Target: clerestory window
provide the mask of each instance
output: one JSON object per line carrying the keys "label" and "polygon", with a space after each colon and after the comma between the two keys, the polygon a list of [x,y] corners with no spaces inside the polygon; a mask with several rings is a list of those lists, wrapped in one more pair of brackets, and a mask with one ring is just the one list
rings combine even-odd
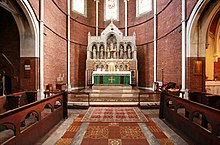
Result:
{"label": "clerestory window", "polygon": [[72,0],[72,10],[82,15],[87,16],[87,0]]}
{"label": "clerestory window", "polygon": [[152,10],[152,0],[136,0],[136,17],[137,17],[148,12]]}
{"label": "clerestory window", "polygon": [[105,16],[105,21],[113,19],[114,20],[119,20],[119,0],[105,0],[104,4]]}

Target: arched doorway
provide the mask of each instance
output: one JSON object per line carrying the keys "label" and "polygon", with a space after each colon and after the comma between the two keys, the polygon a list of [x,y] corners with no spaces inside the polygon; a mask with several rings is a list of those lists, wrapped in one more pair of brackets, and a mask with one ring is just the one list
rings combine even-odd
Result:
{"label": "arched doorway", "polygon": [[216,15],[215,15],[213,19],[210,23],[208,31],[207,45],[206,52],[206,92],[214,94],[220,94],[220,42],[220,28],[219,30],[220,24],[220,11],[218,11]]}
{"label": "arched doorway", "polygon": [[[219,19],[220,3],[218,0],[215,0],[211,1],[198,1],[187,22],[187,62],[187,68],[188,72],[187,76],[188,86],[187,86],[190,90],[191,91],[200,91],[204,92],[207,91],[206,84],[208,79],[209,80],[214,80],[214,60],[217,58],[214,58],[215,54],[213,46],[215,45],[213,40],[215,36],[213,36],[212,32],[211,32],[213,28],[213,23]],[[214,28],[216,32],[216,28]]]}
{"label": "arched doorway", "polygon": [[[38,72],[39,68],[38,67],[39,61],[38,38],[39,28],[37,20],[30,5],[28,1],[0,1],[0,37],[1,35],[0,42],[0,71],[5,77],[5,84],[7,92],[6,93],[10,93],[27,90],[36,90],[39,88],[38,83],[39,85]],[[29,64],[26,63],[28,59]],[[28,70],[26,67],[28,64]]]}
{"label": "arched doorway", "polygon": [[220,77],[218,73],[218,66],[215,64],[218,62],[218,58],[220,58],[220,43],[219,45],[220,37],[220,28],[219,30],[220,22],[219,20],[220,16],[220,10],[215,16],[211,23],[210,21],[210,26],[208,32],[208,36],[207,45],[208,45],[206,49],[206,79],[209,80],[220,80]]}
{"label": "arched doorway", "polygon": [[20,39],[17,25],[12,15],[12,14],[2,7],[0,7],[0,15],[1,13],[0,20],[0,37],[1,35],[0,44],[0,69],[1,79],[0,77],[1,81],[4,75],[5,79],[5,90],[4,94],[8,94],[10,93],[19,91],[20,87],[20,82],[19,84],[19,80],[15,79],[18,78],[20,74]]}

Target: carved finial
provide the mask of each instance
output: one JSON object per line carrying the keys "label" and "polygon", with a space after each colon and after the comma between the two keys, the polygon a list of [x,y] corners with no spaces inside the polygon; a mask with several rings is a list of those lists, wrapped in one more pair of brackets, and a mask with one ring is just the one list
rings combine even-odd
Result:
{"label": "carved finial", "polygon": [[89,31],[88,36],[91,36],[91,33]]}
{"label": "carved finial", "polygon": [[113,22],[113,20],[111,16],[111,25]]}

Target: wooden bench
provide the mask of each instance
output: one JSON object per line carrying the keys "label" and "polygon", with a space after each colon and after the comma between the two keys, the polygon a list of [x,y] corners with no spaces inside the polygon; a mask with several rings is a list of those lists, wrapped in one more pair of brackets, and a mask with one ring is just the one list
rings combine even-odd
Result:
{"label": "wooden bench", "polygon": [[171,124],[181,132],[185,134],[188,138],[190,138],[193,143],[193,144],[208,145],[215,145],[220,144],[220,110],[192,101],[184,99],[177,97],[174,95],[163,92],[161,93],[160,102],[160,112],[159,116],[160,118],[165,120],[169,123]]}
{"label": "wooden bench", "polygon": [[0,96],[0,114],[4,112],[5,112],[7,107],[6,108],[7,103],[6,100],[6,96]]}
{"label": "wooden bench", "polygon": [[220,109],[220,95],[216,95],[203,92],[189,92],[189,100],[197,102],[214,108]]}
{"label": "wooden bench", "polygon": [[4,96],[0,96],[0,113],[2,113],[9,110],[14,109],[19,107],[33,102],[37,100],[37,92],[35,91],[28,91],[24,92],[20,92],[11,94]]}
{"label": "wooden bench", "polygon": [[18,143],[23,145],[27,145],[34,144],[40,139],[44,136],[57,124],[63,119],[67,118],[67,93],[65,92],[60,93],[60,94],[44,99],[27,104],[12,110],[10,110],[1,114],[0,115],[0,144],[6,144],[13,145]]}

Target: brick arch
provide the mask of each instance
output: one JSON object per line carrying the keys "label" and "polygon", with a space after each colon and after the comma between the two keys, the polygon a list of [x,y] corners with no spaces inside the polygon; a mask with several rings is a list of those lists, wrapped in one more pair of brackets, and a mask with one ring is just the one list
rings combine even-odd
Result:
{"label": "brick arch", "polygon": [[[19,85],[20,87],[18,76],[19,78],[20,72],[20,60],[19,62],[20,56],[20,46],[19,48],[20,43],[20,39],[17,25],[11,13],[4,8],[0,7],[1,18],[0,19],[0,29],[1,29],[0,33],[1,37],[0,42],[0,73],[5,76],[6,94],[19,91]],[[0,79],[1,81],[2,77],[1,75]]]}
{"label": "brick arch", "polygon": [[[28,90],[36,90],[38,87],[38,69],[39,51],[38,42],[39,44],[38,37],[39,30],[38,22],[33,10],[28,1],[3,1],[5,7],[0,8],[4,10],[4,14],[9,15],[4,20],[10,24],[6,26],[10,28],[12,24],[14,29],[9,29],[5,32],[3,36],[6,36],[1,38],[5,43],[4,47],[0,46],[1,47],[0,52],[6,56],[0,56],[7,58],[1,63],[7,66],[13,68],[10,75],[12,82],[12,92],[16,92],[22,90],[25,88]],[[31,74],[33,75],[30,80],[24,79],[23,71],[20,69],[24,68],[24,61],[28,59],[31,61]],[[0,27],[3,29],[4,25],[1,25]]]}
{"label": "brick arch", "polygon": [[[207,1],[198,1],[190,15],[188,20],[187,22],[187,26],[186,33],[187,31],[186,40],[186,47],[187,67],[186,65],[187,73],[187,88],[191,91],[205,91],[206,69],[206,49],[208,46],[208,40],[209,30],[212,22],[215,16],[218,12],[220,9],[220,2],[218,1],[213,2]],[[198,61],[200,61],[202,65],[201,66],[201,73],[199,74],[196,73],[196,65]],[[197,82],[196,84],[193,82]]]}

